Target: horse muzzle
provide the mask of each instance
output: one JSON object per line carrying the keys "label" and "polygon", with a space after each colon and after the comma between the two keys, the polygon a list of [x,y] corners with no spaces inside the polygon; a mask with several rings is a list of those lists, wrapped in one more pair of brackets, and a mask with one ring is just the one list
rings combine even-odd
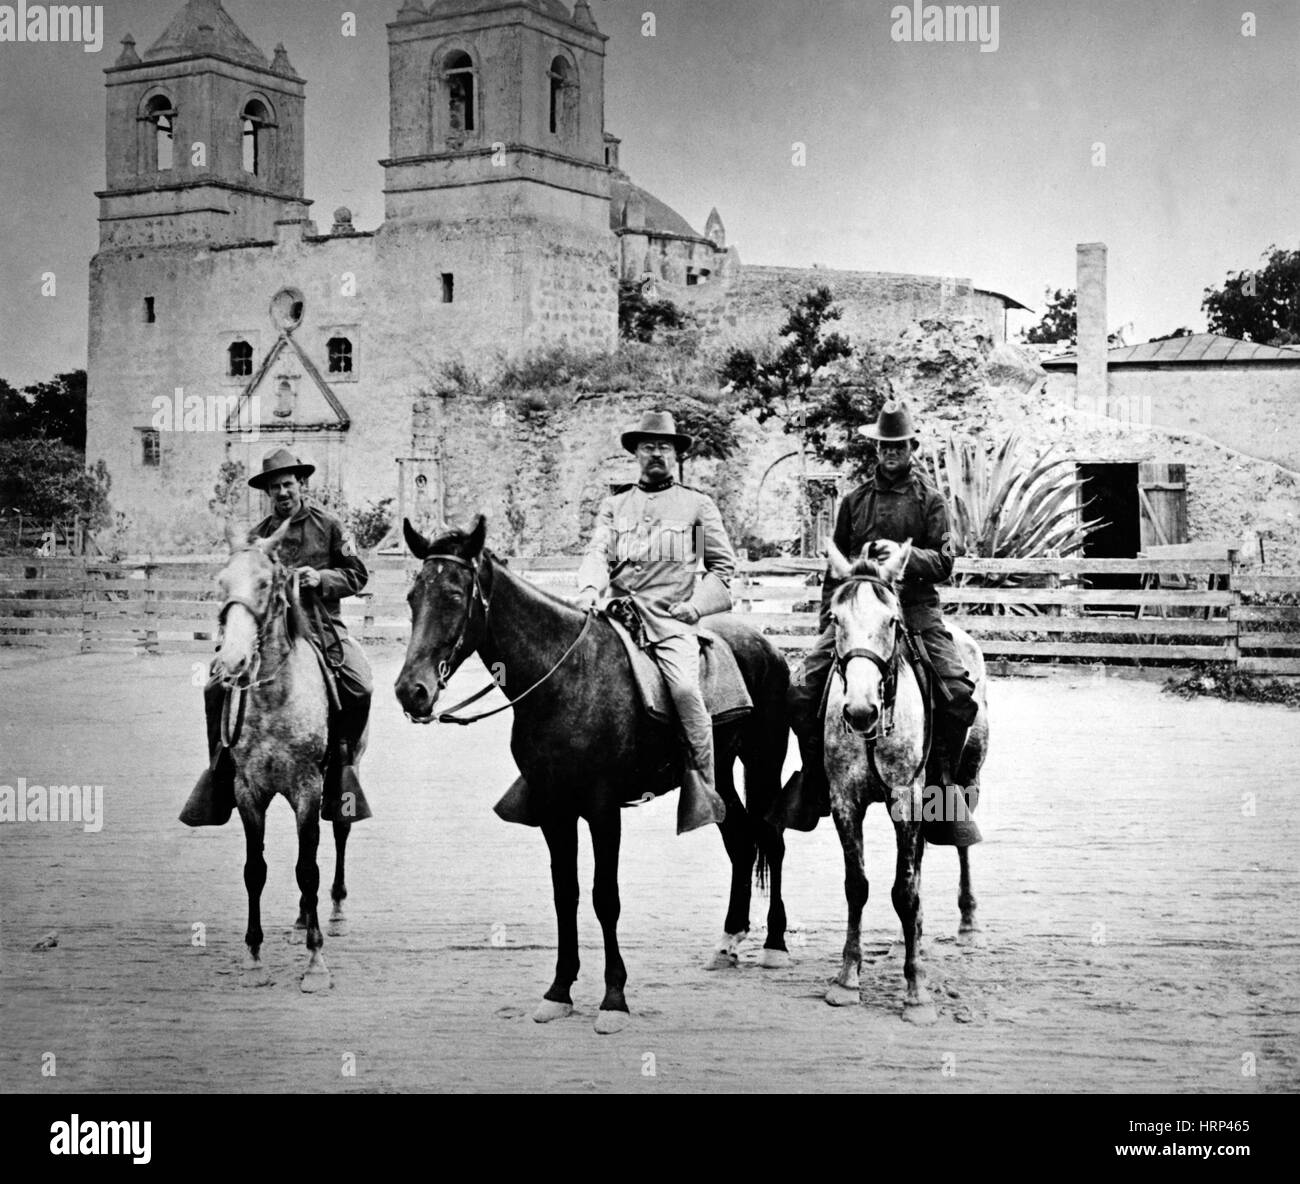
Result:
{"label": "horse muzzle", "polygon": [[846,732],[859,737],[869,746],[874,744],[879,740],[881,715],[879,710],[873,707],[860,711],[851,711],[846,705],[842,711],[842,727]]}

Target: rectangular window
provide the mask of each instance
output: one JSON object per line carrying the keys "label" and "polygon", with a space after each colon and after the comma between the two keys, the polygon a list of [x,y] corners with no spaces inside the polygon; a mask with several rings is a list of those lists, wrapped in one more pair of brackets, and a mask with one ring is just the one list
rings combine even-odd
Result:
{"label": "rectangular window", "polygon": [[454,274],[450,273],[443,273],[441,277],[442,289],[442,303],[450,303],[454,302]]}
{"label": "rectangular window", "polygon": [[146,296],[144,299],[144,322],[150,324],[156,323],[155,300],[154,296]]}
{"label": "rectangular window", "polygon": [[141,462],[144,467],[160,467],[161,452],[160,435],[159,431],[150,429],[141,432]]}

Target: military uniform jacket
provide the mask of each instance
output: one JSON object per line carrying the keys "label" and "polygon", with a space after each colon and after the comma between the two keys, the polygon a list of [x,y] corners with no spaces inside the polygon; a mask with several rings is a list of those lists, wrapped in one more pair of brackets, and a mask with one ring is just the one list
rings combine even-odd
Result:
{"label": "military uniform jacket", "polygon": [[[579,572],[578,589],[608,590],[612,596],[632,596],[646,625],[647,639],[651,642],[697,633],[697,627],[671,618],[666,611],[669,606],[683,602],[693,603],[702,616],[731,609],[730,586],[737,562],[715,502],[704,493],[675,484],[653,493],[636,486],[605,499],[598,514],[595,530]],[[708,576],[697,585],[696,574],[701,558]]]}
{"label": "military uniform jacket", "polygon": [[[291,520],[289,529],[279,549],[280,560],[291,569],[304,566],[312,567],[320,573],[320,586],[314,589],[301,588],[303,603],[310,610],[314,603],[337,629],[341,637],[346,635],[339,608],[339,599],[361,593],[368,581],[368,571],[338,519],[320,507],[304,499],[303,504]],[[272,514],[257,525],[254,532],[261,538],[270,537],[282,524],[283,520]]]}
{"label": "military uniform jacket", "polygon": [[[923,478],[914,465],[892,482],[879,468],[874,478],[851,492],[841,503],[833,536],[835,546],[851,561],[856,561],[865,545],[881,539],[900,543],[912,539],[912,552],[898,593],[902,606],[938,606],[939,598],[934,584],[945,582],[951,577],[955,548],[945,502],[936,489]],[[823,629],[829,622],[829,600],[841,582],[828,576],[823,585],[822,608]]]}

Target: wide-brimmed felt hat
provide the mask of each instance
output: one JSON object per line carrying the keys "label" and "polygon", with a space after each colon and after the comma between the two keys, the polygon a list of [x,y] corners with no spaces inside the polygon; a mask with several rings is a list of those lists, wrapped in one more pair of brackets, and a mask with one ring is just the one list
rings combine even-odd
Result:
{"label": "wide-brimmed felt hat", "polygon": [[899,442],[919,439],[914,429],[910,413],[906,405],[897,401],[890,401],[884,405],[875,424],[862,426],[858,429],[861,435],[879,442]]}
{"label": "wide-brimmed felt hat", "polygon": [[622,446],[628,451],[634,453],[639,443],[647,439],[668,439],[673,443],[680,455],[689,451],[694,442],[692,437],[678,432],[673,417],[670,413],[661,411],[644,412],[639,426],[624,433],[621,438]]}
{"label": "wide-brimmed felt hat", "polygon": [[263,458],[261,472],[251,477],[248,482],[249,486],[265,492],[271,480],[278,475],[285,473],[293,473],[303,482],[315,472],[315,465],[303,461],[286,448],[281,447],[268,452]]}

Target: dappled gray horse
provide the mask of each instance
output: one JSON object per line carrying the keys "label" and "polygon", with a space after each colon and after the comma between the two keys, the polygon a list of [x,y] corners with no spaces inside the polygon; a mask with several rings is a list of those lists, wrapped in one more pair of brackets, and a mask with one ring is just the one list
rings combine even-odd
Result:
{"label": "dappled gray horse", "polygon": [[[290,526],[289,519],[268,539],[242,539],[227,525],[230,559],[217,578],[222,591],[221,632],[217,663],[221,680],[228,692],[222,731],[236,765],[235,797],[246,836],[245,883],[248,895],[249,915],[242,985],[263,986],[270,978],[260,956],[263,937],[259,907],[268,869],[263,855],[266,810],[277,793],[285,796],[295,814],[299,843],[296,873],[301,896],[297,929],[304,932],[311,959],[300,985],[306,993],[330,988],[331,979],[322,954],[324,941],[317,918],[319,819],[328,731],[328,695],[320,660],[290,609],[290,573],[278,562],[277,551]],[[336,865],[330,933],[343,933],[344,863],[350,821],[334,822]]]}
{"label": "dappled gray horse", "polygon": [[[920,960],[922,930],[921,865],[925,847],[922,822],[961,815],[978,798],[978,781],[988,742],[987,680],[982,655],[972,639],[960,629],[951,627],[959,655],[974,681],[978,709],[952,790],[938,785],[927,794],[927,764],[933,769],[930,729],[921,687],[905,655],[905,625],[895,588],[912,551],[908,542],[885,564],[862,558],[853,566],[832,546],[830,550],[833,574],[847,581],[834,595],[830,608],[836,629],[836,661],[828,692],[825,726],[826,763],[833,815],[843,850],[848,921],[841,970],[826,994],[827,1003],[839,1006],[859,1003],[860,927],[869,889],[864,867],[862,825],[868,803],[886,802],[895,827],[897,859],[892,899],[904,932],[906,993],[903,1018],[927,1023],[936,1017]],[[978,928],[970,883],[968,847],[960,847],[959,941],[974,941]]]}

